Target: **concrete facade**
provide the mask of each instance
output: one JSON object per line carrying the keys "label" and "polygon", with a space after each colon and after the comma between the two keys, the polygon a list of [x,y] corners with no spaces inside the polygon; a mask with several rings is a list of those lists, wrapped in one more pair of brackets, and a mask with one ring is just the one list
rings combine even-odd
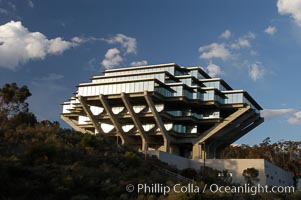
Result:
{"label": "concrete facade", "polygon": [[116,139],[117,143],[130,145],[139,150],[159,150],[195,159],[212,158],[218,158],[222,150],[263,122],[259,112],[262,108],[245,90],[233,90],[224,80],[217,78],[212,78],[199,67],[182,67],[174,63],[136,67],[113,69],[104,71],[102,76],[93,76],[90,82],[79,84],[74,96],[63,104],[62,119],[75,129],[84,133],[101,134]]}

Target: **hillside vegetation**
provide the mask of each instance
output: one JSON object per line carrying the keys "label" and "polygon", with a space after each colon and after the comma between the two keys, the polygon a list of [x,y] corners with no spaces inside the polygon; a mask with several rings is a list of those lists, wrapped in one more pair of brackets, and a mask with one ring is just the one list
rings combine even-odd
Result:
{"label": "hillside vegetation", "polygon": [[240,158],[251,159],[262,158],[267,160],[287,171],[291,172],[297,177],[301,177],[301,141],[280,141],[272,144],[269,137],[264,140],[258,145],[251,146],[247,145],[235,146],[230,146],[225,149],[222,154],[222,158]]}
{"label": "hillside vegetation", "polygon": [[[218,172],[208,168],[205,173],[199,172],[192,169],[187,169],[180,171],[154,158],[149,157],[145,158],[143,154],[125,146],[118,145],[113,141],[100,135],[92,135],[80,133],[69,129],[62,129],[57,122],[44,121],[38,122],[34,114],[29,112],[26,100],[31,94],[26,86],[20,88],[15,84],[6,84],[0,90],[0,199],[28,199],[32,200],[69,199],[76,200],[80,199],[121,200],[133,199],[144,200],[167,200],[228,199],[299,199],[301,196],[294,195],[272,194],[263,194],[252,196],[245,194],[235,195],[211,194],[207,191],[203,194],[176,193],[172,192],[168,195],[156,194],[139,194],[135,191],[131,193],[126,191],[126,186],[130,184],[137,185],[138,183],[157,184],[172,186],[177,183],[186,184],[181,178],[165,171],[181,175],[193,180],[189,181],[201,188],[206,184],[232,185],[231,180],[221,179],[217,176]],[[230,157],[232,150],[223,156]],[[291,153],[290,162],[296,154]],[[231,156],[240,155],[236,153]]]}
{"label": "hillside vegetation", "polygon": [[146,159],[143,154],[134,150],[129,147],[117,145],[115,141],[105,138],[100,135],[95,135],[85,134],[68,129],[64,129],[60,128],[59,123],[47,121],[38,122],[34,114],[28,112],[28,106],[26,100],[31,94],[26,86],[19,87],[15,83],[11,84],[5,84],[0,90],[0,199],[110,199],[114,200],[119,199],[155,199],[160,198],[161,194],[153,195],[138,195],[135,191],[131,193],[126,191],[126,185],[129,184],[137,185],[139,183],[144,183],[150,185],[154,183],[169,185],[173,185],[182,181],[165,173],[166,171],[170,172],[179,173],[176,169],[167,165],[154,158],[149,157]]}

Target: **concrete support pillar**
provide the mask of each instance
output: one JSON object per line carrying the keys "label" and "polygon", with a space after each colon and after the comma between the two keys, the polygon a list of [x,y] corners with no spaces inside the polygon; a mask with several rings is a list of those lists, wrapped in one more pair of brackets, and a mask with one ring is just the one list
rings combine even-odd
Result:
{"label": "concrete support pillar", "polygon": [[170,150],[170,142],[168,140],[164,140],[164,151],[170,153],[171,153]]}
{"label": "concrete support pillar", "polygon": [[207,157],[206,149],[205,148],[204,143],[197,143],[193,145],[192,154],[192,159],[203,159]]}
{"label": "concrete support pillar", "polygon": [[171,152],[170,142],[165,140],[164,141],[164,142],[162,146],[159,146],[161,147],[157,150],[163,151],[168,153],[172,153]]}
{"label": "concrete support pillar", "polygon": [[170,145],[170,152],[171,154],[180,155],[180,151],[178,146],[176,145]]}
{"label": "concrete support pillar", "polygon": [[130,140],[128,136],[126,136],[118,119],[112,111],[110,106],[106,97],[102,95],[99,95],[99,99],[102,105],[110,118],[110,119],[117,131],[116,131],[118,136],[120,136],[122,143],[122,145],[129,143],[129,139]]}
{"label": "concrete support pillar", "polygon": [[126,93],[121,93],[121,98],[132,119],[133,122],[138,131],[139,131],[141,139],[141,147],[143,151],[148,149],[147,144],[151,142],[149,137],[145,131],[144,130],[141,122],[138,115],[137,115],[133,109],[133,105],[131,103],[129,98]]}
{"label": "concrete support pillar", "polygon": [[160,150],[170,153],[170,146],[171,138],[167,132],[163,122],[160,116],[155,107],[155,105],[150,95],[147,91],[144,91],[144,96],[147,103],[154,117],[154,119],[156,122],[156,123],[162,134],[164,142],[163,147],[160,147]]}
{"label": "concrete support pillar", "polygon": [[201,158],[200,151],[201,151],[200,148],[199,144],[197,143],[193,145],[192,154],[192,159],[197,160],[195,159],[200,159]]}
{"label": "concrete support pillar", "polygon": [[98,133],[104,134],[104,133],[101,128],[95,117],[92,113],[89,107],[86,99],[84,98],[86,97],[78,96],[78,99],[84,111],[94,126]]}
{"label": "concrete support pillar", "polygon": [[144,139],[142,139],[142,143],[141,150],[144,151],[148,150],[148,142]]}

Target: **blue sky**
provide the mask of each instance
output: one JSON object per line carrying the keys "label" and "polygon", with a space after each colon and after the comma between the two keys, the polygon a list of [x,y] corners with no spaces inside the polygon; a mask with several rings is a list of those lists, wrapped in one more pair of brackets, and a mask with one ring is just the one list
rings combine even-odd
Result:
{"label": "blue sky", "polygon": [[16,82],[20,85],[27,85],[33,93],[29,100],[31,111],[35,113],[40,120],[47,119],[59,121],[63,126],[68,127],[59,117],[61,110],[60,104],[68,99],[76,89],[75,85],[81,82],[87,82],[91,76],[100,74],[106,68],[126,67],[139,64],[157,64],[174,62],[183,66],[202,66],[211,76],[221,77],[235,89],[243,89],[249,92],[265,110],[261,113],[266,119],[264,123],[235,143],[257,144],[267,137],[271,137],[272,141],[287,140],[301,140],[301,99],[299,90],[301,69],[301,0],[229,0],[225,1],[211,0],[193,0],[189,1],[179,0],[154,1],[140,0],[104,0],[100,1],[70,0],[23,0],[0,0],[0,84]]}

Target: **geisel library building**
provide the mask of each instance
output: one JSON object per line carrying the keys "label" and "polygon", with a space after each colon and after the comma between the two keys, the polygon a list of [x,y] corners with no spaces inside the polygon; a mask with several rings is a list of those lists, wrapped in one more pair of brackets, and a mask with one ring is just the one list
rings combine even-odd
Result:
{"label": "geisel library building", "polygon": [[[115,139],[121,144],[130,145],[142,151],[149,150],[156,152],[162,152],[173,160],[178,156],[201,161],[205,158],[211,160],[219,157],[222,150],[263,122],[259,111],[263,109],[245,90],[233,90],[224,80],[217,78],[212,78],[199,67],[184,68],[174,63],[105,70],[102,76],[92,76],[91,82],[78,84],[76,93],[68,102],[64,102],[61,118],[76,130],[86,133],[97,134],[102,134]],[[167,158],[166,162],[171,162]]]}

